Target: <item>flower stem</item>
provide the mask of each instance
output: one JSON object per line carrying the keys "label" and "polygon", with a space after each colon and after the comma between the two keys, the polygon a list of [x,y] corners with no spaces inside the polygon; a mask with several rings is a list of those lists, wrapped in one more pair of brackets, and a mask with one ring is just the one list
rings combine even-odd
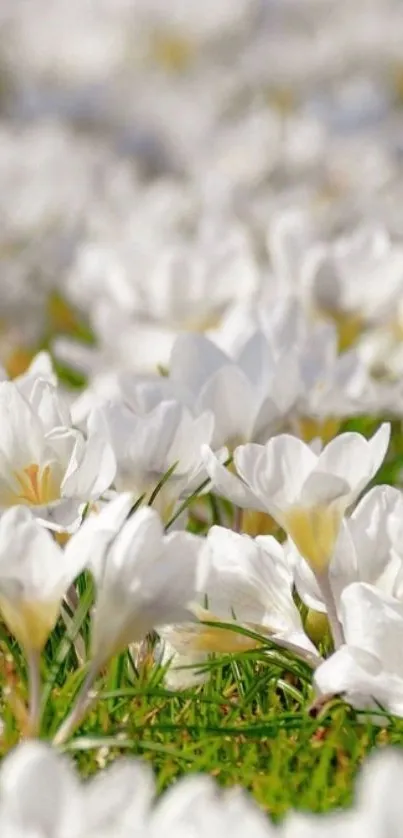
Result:
{"label": "flower stem", "polygon": [[37,650],[31,649],[26,652],[28,668],[29,684],[29,712],[27,728],[27,736],[33,738],[37,736],[40,728],[41,696],[40,656],[40,654]]}
{"label": "flower stem", "polygon": [[70,713],[60,727],[53,740],[53,745],[58,746],[64,744],[84,718],[91,706],[94,700],[94,694],[90,691],[99,670],[97,662],[93,661],[79,692],[75,703]]}
{"label": "flower stem", "polygon": [[331,586],[328,571],[315,574],[326,608],[328,618],[334,645],[336,650],[345,643],[345,640],[342,627],[338,617],[336,605],[333,592]]}

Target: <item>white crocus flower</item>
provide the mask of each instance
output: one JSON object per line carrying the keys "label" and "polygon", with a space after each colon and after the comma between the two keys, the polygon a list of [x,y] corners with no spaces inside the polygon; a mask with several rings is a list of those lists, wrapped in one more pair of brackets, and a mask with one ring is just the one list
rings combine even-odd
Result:
{"label": "white crocus flower", "polygon": [[34,514],[49,528],[58,531],[75,529],[80,520],[80,510],[86,502],[97,499],[110,485],[115,475],[115,463],[113,454],[107,442],[94,428],[90,419],[88,423],[88,438],[72,427],[68,410],[53,384],[39,378],[32,382],[27,379],[21,384],[10,382],[0,382],[0,510],[15,505],[29,506]]}
{"label": "white crocus flower", "polygon": [[162,833],[170,838],[186,838],[190,835],[195,838],[242,838],[248,835],[258,838],[275,838],[277,831],[270,821],[256,805],[253,800],[248,798],[241,789],[218,790],[210,777],[190,777],[184,778],[165,794],[157,803],[150,820],[150,838],[158,838]]}
{"label": "white crocus flower", "polygon": [[83,838],[131,838],[140,834],[146,838],[156,838],[163,833],[170,838],[213,838],[243,838],[250,835],[254,838],[304,838],[326,836],[333,838],[360,838],[363,834],[376,838],[399,833],[401,818],[400,788],[403,771],[403,761],[399,749],[381,750],[367,760],[358,779],[354,804],[349,810],[319,815],[290,812],[280,827],[275,827],[270,820],[245,793],[237,789],[221,790],[210,777],[198,776],[182,778],[155,802],[155,785],[148,765],[138,760],[122,759],[90,780],[82,781],[69,760],[43,743],[27,742],[20,745],[4,759],[0,773],[0,827],[3,838]]}
{"label": "white crocus flower", "polygon": [[[397,595],[396,587],[403,570],[403,561],[395,546],[394,528],[403,517],[403,494],[398,490],[389,486],[376,486],[363,497],[349,518],[344,518],[329,567],[329,580],[338,611],[342,592],[352,582],[366,582],[392,595]],[[290,557],[294,566],[295,583],[300,597],[307,606],[318,611],[326,611],[324,600],[314,574],[304,559],[291,546]]]}
{"label": "white crocus flower", "polygon": [[401,827],[403,812],[401,790],[403,779],[403,761],[400,747],[390,747],[374,749],[366,760],[359,774],[355,795],[356,801],[355,810],[364,823],[366,817],[368,825],[365,834],[378,837],[397,835]]}
{"label": "white crocus flower", "polygon": [[295,351],[274,352],[262,331],[255,331],[238,354],[232,358],[219,349],[212,341],[202,335],[190,334],[180,336],[174,345],[169,365],[170,373],[169,379],[177,389],[182,399],[197,413],[212,411],[215,421],[214,445],[231,445],[244,441],[265,441],[286,419],[300,394],[298,358]]}
{"label": "white crocus flower", "polygon": [[305,269],[305,286],[313,305],[324,311],[356,316],[364,322],[378,321],[393,310],[402,293],[403,285],[403,249],[401,245],[392,243],[386,230],[376,225],[367,224],[358,228],[351,233],[328,244],[319,244],[311,248]]}
{"label": "white crocus flower", "polygon": [[26,650],[41,651],[57,620],[62,599],[73,581],[84,566],[84,560],[68,544],[64,552],[51,536],[37,521],[27,507],[19,506],[6,511],[0,519],[0,611],[10,630]]}
{"label": "white crocus flower", "polygon": [[336,644],[342,642],[334,601],[328,578],[328,570],[339,534],[343,516],[378,470],[386,454],[390,435],[390,425],[384,424],[369,441],[358,433],[345,433],[337,437],[318,454],[296,437],[285,434],[272,438],[265,446],[250,444],[237,447],[234,457],[238,477],[230,473],[207,448],[203,450],[206,469],[216,490],[239,506],[267,511],[287,533],[314,573],[324,596]]}
{"label": "white crocus flower", "polygon": [[148,763],[132,759],[122,759],[90,780],[82,781],[69,760],[44,743],[29,742],[18,746],[3,762],[0,773],[0,830],[3,838],[109,838],[131,838],[142,835],[146,838],[156,838],[163,833],[171,838],[187,838],[190,834],[196,838],[214,838],[219,835],[225,838],[244,838],[247,834],[257,838],[269,838],[278,833],[251,798],[239,790],[220,790],[211,777],[184,777],[155,802],[155,783]]}
{"label": "white crocus flower", "polygon": [[129,496],[125,495],[111,502],[99,515],[86,521],[68,545],[87,563],[94,577],[96,589],[95,608],[92,620],[92,663],[75,707],[57,734],[56,742],[64,741],[85,711],[88,691],[99,670],[114,655],[124,650],[128,645],[142,640],[151,630],[168,624],[192,619],[193,613],[190,607],[196,598],[199,555],[204,540],[185,532],[176,532],[166,536],[158,513],[148,507],[137,510],[125,522],[124,518],[129,502]]}
{"label": "white crocus flower", "polygon": [[[157,644],[154,654],[155,660],[165,668],[164,681],[166,687],[172,691],[188,689],[207,682],[209,678],[209,672],[204,668],[209,656],[209,651],[196,649],[199,639],[200,631],[197,624],[186,624],[168,626],[159,630],[160,640]],[[238,650],[242,649],[240,642]]]}
{"label": "white crocus flower", "polygon": [[255,261],[248,228],[231,218],[212,215],[211,211],[203,217],[193,240],[175,240],[170,244],[163,243],[159,251],[149,251],[150,270],[143,272],[143,280],[138,281],[144,312],[154,323],[174,331],[187,330],[204,331],[217,325],[223,315],[237,300],[250,298],[257,290],[259,281],[259,272]]}
{"label": "white crocus flower", "polygon": [[304,271],[306,258],[310,248],[317,237],[317,219],[310,208],[310,212],[288,207],[276,213],[272,217],[266,232],[266,244],[269,255],[273,273],[272,281],[281,293],[289,295],[300,293],[304,285]]}
{"label": "white crocus flower", "polygon": [[315,570],[327,568],[333,553],[343,514],[356,499],[378,470],[386,454],[390,435],[390,425],[385,422],[369,441],[357,433],[341,434],[333,440],[318,454],[298,438],[285,434],[274,437],[264,445],[250,444],[240,446],[233,452],[237,476],[229,472],[207,447],[203,447],[203,459],[216,491],[243,508],[254,508],[268,511],[288,533],[309,565]]}
{"label": "white crocus flower", "polygon": [[270,354],[277,358],[293,350],[300,354],[301,347],[312,330],[312,323],[308,319],[299,301],[296,296],[285,295],[283,291],[270,287],[270,294],[269,299],[253,299],[235,304],[223,319],[219,328],[209,333],[209,337],[232,358],[238,356],[247,342],[257,332],[262,332],[270,346]]}
{"label": "white crocus flower", "polygon": [[0,774],[0,822],[1,834],[8,838],[69,838],[127,838],[140,830],[143,835],[149,818],[154,789],[152,774],[148,766],[137,761],[123,759],[85,783],[81,782],[69,761],[44,743],[30,742],[19,746],[4,760]]}
{"label": "white crocus flower", "polygon": [[84,820],[80,802],[80,784],[67,759],[62,757],[45,744],[33,741],[18,746],[3,762],[0,773],[0,820],[2,835],[19,838],[44,838],[50,834],[54,838],[69,838],[80,834]]}
{"label": "white crocus flower", "polygon": [[374,749],[366,759],[356,781],[353,805],[348,809],[332,811],[322,814],[314,814],[290,811],[285,817],[280,832],[281,838],[351,838],[387,838],[400,835],[403,812],[401,793],[403,778],[403,759],[399,746]]}
{"label": "white crocus flower", "polygon": [[379,705],[392,714],[403,716],[403,664],[401,652],[401,641],[403,630],[403,603],[368,584],[362,583],[354,583],[343,591],[341,598],[341,614],[345,643],[326,661],[315,672],[315,685],[320,694],[344,694],[352,705],[360,709],[379,709]]}
{"label": "white crocus flower", "polygon": [[[54,387],[57,387],[58,382],[57,377],[54,371],[51,356],[46,352],[41,350],[33,359],[25,372],[18,376],[13,378],[14,384],[18,385],[18,388],[25,398],[29,398],[33,388],[38,380],[46,381]],[[0,365],[0,382],[9,381],[9,376],[4,368]]]}
{"label": "white crocus flower", "polygon": [[172,467],[172,473],[154,499],[154,505],[165,519],[169,518],[178,499],[193,491],[205,476],[201,454],[202,445],[212,441],[214,423],[213,414],[206,412],[195,418],[186,407],[173,400],[163,400],[145,413],[133,404],[133,409],[121,402],[108,403],[94,413],[94,421],[100,436],[108,440],[117,462],[115,485],[118,491],[132,491],[139,497],[146,494],[148,500],[164,476]]}
{"label": "white crocus flower", "polygon": [[[84,298],[89,310],[91,325],[102,351],[85,348],[60,338],[56,340],[56,354],[92,375],[108,367],[143,372],[155,370],[158,365],[167,365],[173,344],[179,332],[190,330],[202,332],[217,326],[225,314],[238,300],[251,298],[258,290],[260,276],[247,227],[235,219],[209,212],[202,214],[198,225],[194,207],[195,195],[180,199],[178,230],[165,229],[167,223],[176,227],[175,219],[177,198],[165,183],[154,188],[153,208],[147,221],[147,192],[144,197],[141,217],[131,217],[126,229],[108,243],[88,243],[79,249],[77,262],[69,284],[75,303],[82,308]],[[197,228],[191,238],[183,235],[183,228],[190,225]],[[110,237],[111,218],[107,229],[102,235],[103,240]]]}
{"label": "white crocus flower", "polygon": [[[300,615],[292,596],[293,579],[285,558],[283,547],[272,537],[261,536],[254,539],[214,525],[208,533],[200,562],[200,569],[203,575],[199,585],[198,605],[193,609],[201,621],[199,625],[170,627],[162,630],[161,636],[169,644],[163,655],[163,662],[172,657],[171,668],[168,672],[167,681],[169,685],[188,686],[198,680],[197,668],[211,652],[225,653],[254,648],[258,645],[256,639],[232,630],[238,626],[270,639],[275,643],[300,655],[315,667],[321,658],[303,630]],[[204,625],[203,622],[216,622],[228,624],[228,629]],[[192,664],[194,668],[186,671],[184,667]]]}
{"label": "white crocus flower", "polygon": [[[92,624],[92,656],[101,665],[114,654],[123,649],[130,643],[140,640],[153,628],[190,617],[189,604],[194,600],[199,551],[202,541],[197,537],[185,532],[177,532],[166,536],[159,515],[149,508],[142,508],[133,514],[126,522],[111,545],[104,552],[100,548],[92,556],[89,567],[94,576],[96,585],[96,606]],[[99,526],[102,527],[102,512],[99,518]]]}
{"label": "white crocus flower", "polygon": [[38,729],[40,693],[39,658],[47,640],[57,621],[63,599],[74,580],[84,567],[84,558],[73,550],[69,544],[64,552],[24,505],[8,509],[0,519],[0,613],[9,630],[22,646],[27,657],[30,682],[30,707],[29,730],[32,735]]}
{"label": "white crocus flower", "polygon": [[26,372],[13,379],[15,384],[17,384],[20,390],[27,399],[37,379],[43,380],[56,387],[58,383],[57,377],[55,373],[51,357],[47,351],[41,351],[32,360]]}
{"label": "white crocus flower", "polygon": [[379,401],[378,389],[370,378],[366,368],[356,351],[352,349],[339,355],[337,331],[332,323],[314,322],[299,343],[299,362],[302,385],[296,412],[296,419],[301,421],[303,431],[305,419],[315,420],[319,423],[359,414],[365,414],[372,411],[379,412]]}
{"label": "white crocus flower", "polygon": [[[284,391],[282,398],[287,398],[293,387],[294,375],[289,376],[295,362],[297,366],[298,388],[294,391],[296,399],[292,412],[293,423],[301,424],[302,436],[309,425],[327,422],[329,428],[335,425],[337,430],[341,418],[375,409],[379,412],[379,389],[371,379],[366,366],[357,352],[353,350],[339,354],[337,329],[333,323],[315,319],[303,309],[296,297],[273,296],[273,299],[236,306],[229,316],[224,320],[220,330],[213,334],[214,341],[238,360],[231,363],[238,363],[243,356],[246,344],[250,343],[248,355],[254,359],[252,370],[253,376],[252,381],[260,382],[262,370],[266,375],[266,388],[271,386],[270,369],[272,374],[277,373],[273,380],[276,399],[279,391]],[[263,332],[266,344],[262,340],[263,356],[257,351],[256,336]]]}

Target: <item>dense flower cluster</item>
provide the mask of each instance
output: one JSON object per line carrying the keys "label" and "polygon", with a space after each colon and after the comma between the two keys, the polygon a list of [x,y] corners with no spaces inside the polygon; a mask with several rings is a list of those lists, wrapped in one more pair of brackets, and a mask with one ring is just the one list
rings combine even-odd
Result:
{"label": "dense flower cluster", "polygon": [[0,774],[0,838],[153,838],[162,831],[173,838],[341,835],[345,837],[399,835],[401,760],[393,751],[371,761],[361,778],[355,809],[323,819],[294,814],[276,828],[240,792],[220,793],[207,778],[186,779],[154,804],[154,784],[145,766],[125,760],[83,787],[56,748],[64,746],[89,713],[98,681],[112,660],[126,650],[138,661],[149,642],[149,666],[163,671],[167,691],[204,685],[221,656],[279,650],[308,670],[314,703],[338,696],[377,725],[403,713],[403,512],[401,426],[403,415],[403,183],[401,166],[403,5],[394,0],[128,0],[0,0],[0,612],[7,638],[24,652],[28,675],[28,706],[20,732],[34,739],[44,732],[41,659],[49,639],[64,625],[76,652],[79,687],[69,710],[52,733],[53,746],[26,742],[5,758]]}
{"label": "dense flower cluster", "polygon": [[403,760],[398,751],[390,750],[370,760],[359,779],[355,803],[351,810],[326,817],[292,813],[278,828],[271,824],[255,804],[239,789],[221,792],[210,778],[199,776],[185,778],[156,801],[152,773],[146,765],[134,760],[122,760],[90,781],[81,784],[68,761],[43,744],[27,743],[20,746],[4,761],[0,774],[0,832],[6,838],[108,838],[156,837],[162,833],[170,838],[208,838],[252,836],[256,838],[295,838],[327,836],[334,838],[380,838],[400,835],[401,807],[399,791],[403,773]]}

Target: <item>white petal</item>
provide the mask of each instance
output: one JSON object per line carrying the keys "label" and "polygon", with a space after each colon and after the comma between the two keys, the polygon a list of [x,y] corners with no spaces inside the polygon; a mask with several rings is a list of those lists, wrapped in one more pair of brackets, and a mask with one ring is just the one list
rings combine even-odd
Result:
{"label": "white petal", "polygon": [[47,745],[35,742],[29,742],[17,747],[3,763],[0,775],[0,799],[2,807],[2,816],[8,818],[22,834],[51,835],[57,838],[69,838],[73,834],[79,834],[84,826],[84,818],[81,805],[81,796],[78,783],[67,761]]}
{"label": "white petal", "polygon": [[205,383],[220,367],[229,365],[229,358],[211,341],[202,335],[196,334],[185,334],[178,337],[172,350],[170,362],[170,376],[174,383],[181,386],[184,391],[197,395]]}
{"label": "white petal", "polygon": [[251,444],[237,447],[234,458],[238,473],[247,484],[258,496],[261,502],[267,510],[278,508],[282,510],[293,504],[298,497],[303,484],[310,471],[315,467],[317,459],[315,455],[307,445],[297,438],[287,434],[283,434],[273,438],[267,442],[265,446],[260,446]]}
{"label": "white petal", "polygon": [[214,375],[210,377],[201,391],[198,400],[198,406],[200,410],[210,410],[215,416],[214,446],[219,446],[232,443],[236,440],[243,439],[249,439],[253,429],[254,417],[259,403],[251,385],[242,371],[235,366],[227,366],[219,369]]}
{"label": "white petal", "polygon": [[341,612],[346,644],[356,646],[379,659],[386,671],[397,674],[403,678],[403,664],[400,645],[398,638],[403,631],[403,604],[370,585],[362,583],[354,583],[344,590],[341,599]]}
{"label": "white petal", "polygon": [[146,832],[151,811],[151,807],[155,792],[155,785],[151,768],[144,762],[121,758],[112,765],[92,778],[84,787],[85,831],[89,838],[96,838],[100,836],[118,835],[129,833]]}
{"label": "white petal", "polygon": [[351,502],[355,499],[365,486],[377,472],[385,457],[390,437],[390,427],[389,423],[384,423],[369,441],[357,433],[351,433],[341,434],[326,446],[319,458],[316,470],[328,472],[347,481],[351,489]]}
{"label": "white petal", "polygon": [[202,457],[207,473],[211,479],[213,490],[230,500],[239,507],[249,509],[257,509],[261,511],[266,511],[266,508],[253,492],[247,487],[243,481],[229,471],[209,447],[206,445],[202,447]]}

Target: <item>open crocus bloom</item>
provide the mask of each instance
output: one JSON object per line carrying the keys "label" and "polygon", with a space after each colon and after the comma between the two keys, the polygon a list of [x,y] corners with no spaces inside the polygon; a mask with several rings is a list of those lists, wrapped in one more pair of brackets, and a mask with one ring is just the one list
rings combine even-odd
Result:
{"label": "open crocus bloom", "polygon": [[[197,681],[197,668],[210,653],[234,653],[259,646],[257,639],[233,630],[237,627],[247,629],[271,640],[284,648],[294,651],[315,667],[321,659],[316,649],[303,631],[300,615],[292,596],[292,575],[287,565],[282,546],[273,538],[264,536],[253,539],[246,535],[240,535],[224,528],[215,526],[209,531],[199,564],[199,606],[195,605],[193,610],[200,620],[199,624],[171,626],[160,633],[168,645],[163,654],[164,662],[171,658],[172,665],[167,676],[167,683],[171,686],[186,686]],[[228,629],[205,624],[214,622],[228,624]],[[192,665],[193,669],[183,669]]]}
{"label": "open crocus bloom", "polygon": [[332,557],[344,513],[356,499],[378,470],[386,454],[390,435],[390,426],[385,422],[369,441],[357,433],[345,433],[335,438],[318,454],[296,437],[285,434],[272,438],[263,446],[252,444],[240,446],[235,451],[234,460],[238,476],[229,473],[207,447],[202,450],[206,468],[216,490],[239,506],[266,510],[286,531],[303,557],[317,574],[326,570]]}
{"label": "open crocus bloom", "polygon": [[72,427],[69,413],[52,384],[48,381],[38,378],[22,392],[19,385],[12,382],[1,382],[0,390],[0,509],[18,505],[29,506],[32,511],[47,527],[56,531],[73,530],[80,522],[80,511],[84,503],[97,499],[111,484],[115,473],[115,460],[107,441],[94,430],[89,419],[87,440],[81,432]]}

